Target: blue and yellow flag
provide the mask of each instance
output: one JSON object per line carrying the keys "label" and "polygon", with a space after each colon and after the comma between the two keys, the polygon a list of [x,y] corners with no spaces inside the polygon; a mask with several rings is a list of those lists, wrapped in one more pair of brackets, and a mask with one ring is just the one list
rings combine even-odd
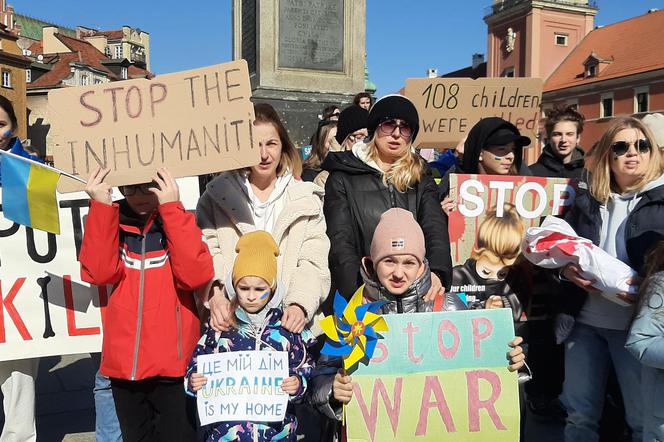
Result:
{"label": "blue and yellow flag", "polygon": [[2,209],[4,217],[19,224],[57,234],[60,233],[58,210],[56,195],[56,186],[61,173],[49,167],[32,160],[23,158],[12,154],[3,152],[1,156],[2,196]]}

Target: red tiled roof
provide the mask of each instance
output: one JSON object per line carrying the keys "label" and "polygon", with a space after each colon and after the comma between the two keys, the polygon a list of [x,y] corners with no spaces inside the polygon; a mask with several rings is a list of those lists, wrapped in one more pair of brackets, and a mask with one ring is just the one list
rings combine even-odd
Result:
{"label": "red tiled roof", "polygon": [[109,40],[121,40],[123,37],[123,31],[121,30],[110,30],[108,31],[97,31],[96,30],[95,35],[102,35],[106,36]]}
{"label": "red tiled roof", "polygon": [[73,52],[77,52],[80,54],[79,61],[92,67],[103,71],[111,77],[115,77],[112,71],[111,71],[100,62],[107,59],[107,57],[90,43],[86,41],[73,38],[60,34],[55,34],[55,36]]}
{"label": "red tiled roof", "polygon": [[[58,33],[54,35],[73,52],[58,54],[58,60],[54,65],[52,70],[44,74],[28,85],[30,89],[35,88],[52,87],[57,86],[70,75],[71,71],[70,64],[75,62],[87,65],[103,72],[107,74],[111,79],[120,80],[118,76],[101,63],[109,58],[91,44],[86,41],[66,36]],[[146,70],[138,68],[134,66],[129,66],[128,71],[129,78],[151,78],[152,74]],[[42,52],[41,42],[32,45],[31,48],[35,48],[34,55]]]}
{"label": "red tiled roof", "polygon": [[70,63],[73,62],[78,61],[78,53],[64,53],[59,56],[59,60],[54,64],[52,69],[31,82],[28,86],[28,89],[32,89],[57,86],[65,79],[71,75]]}
{"label": "red tiled roof", "polygon": [[[545,92],[637,74],[664,68],[664,10],[660,10],[600,28],[591,31],[567,57],[545,82],[544,87]],[[593,52],[604,60],[611,60],[610,64],[603,68],[597,76],[584,78],[584,63]]]}
{"label": "red tiled roof", "polygon": [[128,68],[128,75],[129,79],[142,78],[147,78],[149,79],[154,78],[154,74],[144,69],[136,67],[137,66],[131,65]]}
{"label": "red tiled roof", "polygon": [[28,48],[32,53],[33,54],[42,54],[43,52],[43,48],[42,41],[38,41],[36,42],[35,42]]}

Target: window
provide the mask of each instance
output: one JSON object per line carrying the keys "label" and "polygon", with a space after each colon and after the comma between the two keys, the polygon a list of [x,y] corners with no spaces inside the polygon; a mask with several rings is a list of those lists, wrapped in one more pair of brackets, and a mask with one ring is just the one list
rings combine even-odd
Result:
{"label": "window", "polygon": [[593,77],[597,75],[597,68],[598,68],[597,64],[592,64],[587,66],[587,70],[586,75],[588,77]]}
{"label": "window", "polygon": [[83,74],[81,77],[81,85],[85,86],[89,85],[89,76],[87,74]]}
{"label": "window", "polygon": [[503,72],[503,77],[514,77],[515,75],[515,71],[514,67],[508,67],[510,68],[506,68]]}
{"label": "window", "polygon": [[26,72],[26,83],[31,83],[32,80],[31,69],[27,69]]}
{"label": "window", "polygon": [[122,67],[121,70],[121,77],[124,81],[125,80],[128,78],[128,68],[126,67]]}
{"label": "window", "polygon": [[634,93],[634,112],[639,113],[648,112],[649,104],[649,87],[645,87],[635,88]]}
{"label": "window", "polygon": [[2,87],[9,88],[11,88],[11,72],[7,70],[2,70]]}
{"label": "window", "polygon": [[123,53],[122,46],[121,44],[114,46],[114,57],[112,58],[119,59],[123,58]]}
{"label": "window", "polygon": [[97,77],[94,81],[94,83],[95,85],[100,84],[102,84],[102,80],[98,78]]}
{"label": "window", "polygon": [[566,34],[562,34],[556,33],[555,35],[554,33],[555,41],[555,45],[560,46],[568,46],[568,35]]}
{"label": "window", "polygon": [[602,96],[601,101],[600,118],[607,118],[613,116],[613,96],[611,93],[610,95]]}

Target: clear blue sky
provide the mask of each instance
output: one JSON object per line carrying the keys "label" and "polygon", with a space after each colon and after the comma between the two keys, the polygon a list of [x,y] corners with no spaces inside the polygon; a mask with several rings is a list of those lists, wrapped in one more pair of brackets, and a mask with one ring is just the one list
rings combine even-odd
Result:
{"label": "clear blue sky", "polygon": [[[367,26],[366,37],[367,59],[371,79],[378,85],[378,96],[399,90],[407,77],[423,77],[429,67],[437,68],[440,74],[470,65],[472,53],[486,53],[486,26],[482,19],[485,8],[491,4],[491,0],[419,0],[415,1],[367,0]],[[231,0],[207,0],[184,2],[169,0],[115,0],[101,4],[88,0],[9,0],[17,12],[69,27],[80,25],[103,29],[117,29],[124,24],[140,28],[150,33],[152,70],[157,73],[166,73],[228,61],[231,57]],[[645,13],[649,8],[664,7],[661,0],[598,0],[599,10],[595,25],[606,25]]]}

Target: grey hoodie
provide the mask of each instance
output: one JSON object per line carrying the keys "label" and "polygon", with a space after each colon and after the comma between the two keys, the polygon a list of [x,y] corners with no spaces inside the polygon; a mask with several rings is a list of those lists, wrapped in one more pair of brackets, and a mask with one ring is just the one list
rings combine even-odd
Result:
{"label": "grey hoodie", "polygon": [[[625,228],[627,217],[636,206],[645,192],[659,186],[664,185],[664,175],[648,183],[643,189],[635,193],[623,194],[612,193],[607,204],[599,207],[602,221],[599,246],[605,251],[625,263],[630,265],[626,249],[625,234]],[[634,306],[624,307],[598,294],[591,293],[581,310],[577,318],[578,322],[597,327],[616,330],[627,330],[634,312]]]}

